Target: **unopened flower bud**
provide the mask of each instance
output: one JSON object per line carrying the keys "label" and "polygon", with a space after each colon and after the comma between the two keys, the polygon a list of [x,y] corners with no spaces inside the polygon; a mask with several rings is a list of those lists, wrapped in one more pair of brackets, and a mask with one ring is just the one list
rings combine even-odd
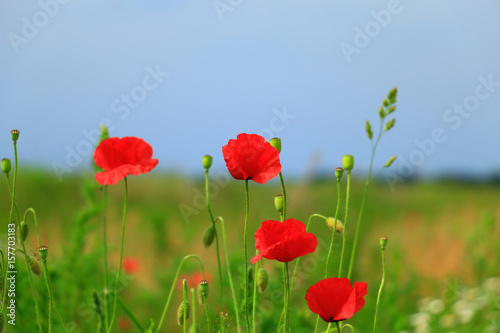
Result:
{"label": "unopened flower bud", "polygon": [[354,159],[352,155],[344,155],[342,159],[343,168],[347,171],[349,172],[353,169],[354,163]]}
{"label": "unopened flower bud", "polygon": [[11,163],[10,159],[6,158],[5,158],[0,161],[0,163],[1,169],[3,173],[8,174],[11,170]]}
{"label": "unopened flower bud", "polygon": [[367,120],[366,119],[365,128],[366,132],[369,139],[372,139],[373,137],[373,131],[372,131],[370,122]]}
{"label": "unopened flower bud", "polygon": [[20,131],[16,129],[15,129],[10,132],[11,133],[11,137],[14,143],[16,143],[19,137]]}
{"label": "unopened flower bud", "polygon": [[326,223],[329,228],[333,230],[335,227],[336,232],[341,233],[345,232],[344,231],[344,226],[343,222],[338,219],[336,221],[334,217],[329,217],[326,219]]}
{"label": "unopened flower bud", "polygon": [[201,280],[198,285],[197,291],[198,293],[198,297],[200,304],[204,302],[208,297],[209,293],[209,282],[206,280]]}
{"label": "unopened flower bud", "polygon": [[41,269],[39,264],[37,260],[34,258],[30,256],[29,259],[29,266],[32,272],[38,276],[39,278],[41,275]]}
{"label": "unopened flower bud", "polygon": [[269,143],[281,153],[281,139],[276,137],[271,139],[270,139]]}
{"label": "unopened flower bud", "polygon": [[394,125],[395,123],[395,118],[394,118],[390,120],[385,124],[384,130],[387,131],[391,129]]}
{"label": "unopened flower bud", "polygon": [[380,245],[382,250],[385,250],[386,245],[388,241],[388,238],[385,236],[384,236],[380,238]]}
{"label": "unopened flower bud", "polygon": [[211,167],[213,159],[212,156],[208,155],[204,155],[202,158],[202,163],[203,167],[207,170]]}
{"label": "unopened flower bud", "polygon": [[209,227],[208,227],[203,237],[203,244],[205,248],[209,248],[215,239],[216,231],[215,227],[212,225]]}
{"label": "unopened flower bud", "polygon": [[276,197],[275,195],[274,202],[276,210],[280,213],[283,213],[284,209],[284,196],[282,195],[277,195]]}
{"label": "unopened flower bud", "polygon": [[391,105],[391,106],[387,108],[387,114],[391,114],[392,113],[396,110],[396,106],[395,105]]}
{"label": "unopened flower bud", "polygon": [[109,138],[109,132],[107,126],[104,124],[102,124],[100,130],[100,134],[99,143],[100,143],[105,140]]}
{"label": "unopened flower bud", "polygon": [[343,175],[344,169],[341,167],[337,167],[335,170],[335,175],[338,181],[340,181]]}
{"label": "unopened flower bud", "polygon": [[190,314],[190,305],[189,301],[182,301],[182,302],[178,308],[177,315],[177,321],[178,325],[182,326],[184,322],[184,320],[188,321]]}
{"label": "unopened flower bud", "polygon": [[386,97],[383,101],[383,103],[384,107],[388,107],[390,104],[388,99]]}
{"label": "unopened flower bud", "polygon": [[48,255],[48,247],[46,246],[41,246],[38,248],[38,252],[40,257],[44,262],[47,259]]}
{"label": "unopened flower bud", "polygon": [[26,240],[28,235],[29,235],[29,228],[28,224],[24,221],[23,220],[20,224],[20,225],[19,235],[20,243],[22,243]]}
{"label": "unopened flower bud", "polygon": [[394,161],[396,160],[397,156],[398,155],[396,155],[392,156],[385,164],[384,167],[386,167],[386,168],[391,166]]}
{"label": "unopened flower bud", "polygon": [[257,283],[257,287],[260,293],[264,293],[267,288],[269,279],[268,280],[268,275],[266,270],[264,269],[266,268],[261,267],[257,272],[257,277],[256,279]]}

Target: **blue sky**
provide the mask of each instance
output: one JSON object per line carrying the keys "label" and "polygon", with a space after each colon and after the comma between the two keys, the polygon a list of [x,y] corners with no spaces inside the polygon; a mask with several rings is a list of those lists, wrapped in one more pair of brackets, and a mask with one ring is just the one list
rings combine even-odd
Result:
{"label": "blue sky", "polygon": [[393,154],[400,156],[391,169],[396,176],[431,175],[444,172],[465,172],[484,174],[500,170],[500,155],[496,151],[500,137],[500,45],[498,41],[500,4],[496,1],[280,1],[218,0],[170,2],[142,1],[17,0],[0,2],[0,132],[5,136],[0,141],[0,157],[13,157],[9,131],[14,128],[20,129],[19,155],[22,162],[39,165],[63,178],[90,165],[92,152],[89,147],[101,122],[109,123],[112,136],[140,136],[151,144],[163,170],[181,171],[190,175],[201,174],[201,155],[214,155],[214,168],[224,170],[221,147],[240,132],[261,133],[268,139],[275,135],[283,139],[282,165],[285,174],[303,176],[314,170],[328,170],[340,165],[342,154],[354,154],[358,170],[367,170],[371,147],[363,129],[366,118],[378,129],[377,110],[388,91],[394,86],[399,88],[396,126],[383,136],[375,163],[380,166]]}

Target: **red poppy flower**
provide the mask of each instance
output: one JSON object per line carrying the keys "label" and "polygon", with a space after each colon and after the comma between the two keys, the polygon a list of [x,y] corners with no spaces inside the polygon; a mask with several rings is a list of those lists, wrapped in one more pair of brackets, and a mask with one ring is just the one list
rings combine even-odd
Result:
{"label": "red poppy flower", "polygon": [[158,159],[152,159],[153,150],[151,146],[141,138],[133,137],[125,137],[121,138],[113,137],[102,141],[96,149],[94,155],[94,160],[97,166],[105,170],[104,172],[98,172],[96,175],[97,182],[102,185],[114,185],[120,180],[128,175],[138,175],[142,173],[147,173],[153,169],[158,163]]}
{"label": "red poppy flower", "polygon": [[122,269],[128,274],[132,274],[136,273],[139,269],[140,267],[140,263],[139,259],[131,257],[127,257],[129,258],[124,258],[122,265]]}
{"label": "red poppy flower", "polygon": [[306,232],[306,226],[300,221],[292,219],[287,219],[283,222],[270,220],[264,221],[259,229],[255,232],[255,246],[261,252],[250,261],[253,265],[263,257],[267,259],[283,262],[288,262],[298,257],[314,252],[317,245],[317,238],[311,233]]}
{"label": "red poppy flower", "polygon": [[256,134],[250,134],[242,133],[238,135],[236,140],[233,139],[229,140],[228,144],[222,147],[223,156],[230,174],[236,179],[243,180],[250,179],[258,183],[263,184],[275,177],[281,172],[281,166],[279,156],[279,151],[275,148],[261,136]]}
{"label": "red poppy flower", "polygon": [[319,315],[325,322],[333,322],[345,320],[351,318],[355,312],[359,311],[365,304],[363,297],[367,294],[367,284],[364,282],[355,282],[352,287],[348,278],[339,278],[335,277],[321,280],[308,289],[305,298],[311,311]]}

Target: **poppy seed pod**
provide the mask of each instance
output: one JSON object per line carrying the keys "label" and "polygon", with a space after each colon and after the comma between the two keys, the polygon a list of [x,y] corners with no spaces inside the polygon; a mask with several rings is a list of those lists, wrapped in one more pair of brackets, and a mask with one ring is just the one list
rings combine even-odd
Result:
{"label": "poppy seed pod", "polygon": [[19,137],[20,133],[20,131],[16,129],[15,129],[10,132],[11,133],[11,137],[14,143],[16,143]]}
{"label": "poppy seed pod", "polygon": [[342,159],[343,168],[347,171],[349,172],[353,169],[354,163],[354,159],[353,155],[344,155]]}
{"label": "poppy seed pod", "polygon": [[206,280],[201,280],[198,285],[197,291],[198,293],[198,297],[200,304],[204,302],[208,297],[209,293],[209,282]]}
{"label": "poppy seed pod", "polygon": [[5,158],[0,161],[0,163],[1,169],[3,173],[8,174],[11,170],[11,163],[10,159],[6,158]]}
{"label": "poppy seed pod", "polygon": [[277,195],[276,197],[275,195],[274,202],[276,210],[280,213],[283,213],[284,209],[284,199],[283,195]]}
{"label": "poppy seed pod", "polygon": [[257,272],[257,277],[256,279],[257,283],[257,287],[260,293],[264,293],[267,288],[269,279],[268,280],[268,275],[266,270],[264,269],[266,268],[261,267]]}
{"label": "poppy seed pod", "polygon": [[269,143],[281,153],[282,146],[281,143],[281,139],[276,137],[271,139],[270,139]]}
{"label": "poppy seed pod", "polygon": [[209,248],[213,242],[215,238],[216,230],[214,226],[212,225],[208,227],[203,237],[203,244],[205,248]]}
{"label": "poppy seed pod", "polygon": [[340,181],[343,175],[344,169],[341,167],[337,167],[335,170],[335,175],[338,181]]}
{"label": "poppy seed pod", "polygon": [[38,252],[40,257],[44,262],[47,259],[48,255],[48,247],[46,246],[41,246],[38,248]]}
{"label": "poppy seed pod", "polygon": [[385,250],[386,245],[388,241],[388,238],[385,236],[384,236],[380,238],[380,245],[382,250]]}
{"label": "poppy seed pod", "polygon": [[207,170],[211,167],[213,159],[212,156],[208,155],[204,155],[202,158],[202,163],[203,167]]}
{"label": "poppy seed pod", "polygon": [[187,301],[183,301],[178,308],[177,315],[177,321],[178,325],[182,326],[184,322],[184,318],[187,321],[189,319],[190,315],[190,303]]}
{"label": "poppy seed pod", "polygon": [[[31,271],[39,277],[41,276],[41,269],[39,264],[37,260],[34,258],[30,256],[29,259],[29,264]],[[1,329],[0,331],[1,333]]]}

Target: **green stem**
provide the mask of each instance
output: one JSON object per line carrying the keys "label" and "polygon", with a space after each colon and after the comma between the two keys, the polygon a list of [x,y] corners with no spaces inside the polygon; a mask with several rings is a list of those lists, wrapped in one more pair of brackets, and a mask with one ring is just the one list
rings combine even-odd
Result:
{"label": "green stem", "polygon": [[385,281],[385,251],[384,247],[381,248],[382,264],[382,278],[377,297],[375,312],[374,317],[374,322],[373,333],[376,333],[377,321],[378,310],[380,302],[381,295]]}
{"label": "green stem", "polygon": [[[328,276],[328,270],[330,262],[331,255],[333,251],[333,247],[335,236],[337,225],[338,214],[339,212],[341,199],[340,184],[340,179],[338,179],[337,182],[338,198],[337,202],[337,206],[335,214],[335,219],[334,228],[333,228],[331,241],[327,258],[326,262],[325,273],[325,278],[329,277]],[[344,227],[344,231],[345,233],[345,229]]]}
{"label": "green stem", "polygon": [[[34,283],[33,280],[32,275],[29,273],[29,278],[32,290],[32,294],[35,305],[35,309],[39,331],[42,332],[42,328],[37,300]],[[36,212],[33,208],[30,208],[26,210],[24,217],[24,221],[27,223],[28,212],[29,214],[30,212],[33,216],[37,233],[38,241],[39,246],[41,246],[41,242],[39,230],[37,217]],[[28,268],[28,272],[31,270],[29,264],[29,257],[26,252],[24,241],[22,239],[21,243]],[[19,222],[18,226],[20,229],[20,224]]]}
{"label": "green stem", "polygon": [[368,173],[366,180],[362,198],[360,209],[357,222],[352,250],[348,272],[347,277],[350,279],[354,263],[356,252],[359,234],[359,230],[363,215],[366,199],[367,192],[371,181],[371,178],[375,153],[383,132],[383,121],[381,121],[378,135],[374,145],[372,147],[372,154],[370,159],[370,163]]}
{"label": "green stem", "polygon": [[330,332],[331,322],[329,322],[327,328],[326,332],[329,333]]}
{"label": "green stem", "polygon": [[138,320],[124,302],[122,298],[118,295],[116,295],[117,301],[131,321],[132,321],[141,332],[144,332],[145,330]]}
{"label": "green stem", "polygon": [[209,170],[207,167],[205,170],[205,185],[206,199],[207,209],[209,213],[215,233],[216,249],[217,258],[219,275],[219,302],[222,309],[223,301],[223,282],[222,269],[220,255],[219,244],[219,240],[214,218],[211,209],[210,205],[209,186],[209,179],[208,174]]}
{"label": "green stem", "polygon": [[167,312],[175,287],[176,282],[180,273],[182,267],[185,261],[191,258],[197,259],[199,262],[201,267],[202,275],[203,279],[205,279],[204,269],[203,264],[200,258],[196,255],[191,254],[184,257],[179,265],[178,269],[175,275],[174,280],[171,287],[166,303],[156,331],[157,333],[159,332],[161,328]]}
{"label": "green stem", "polygon": [[[253,282],[254,286],[253,291],[252,313],[252,321],[253,333],[256,333],[256,310],[257,290],[257,278],[258,268],[259,263],[258,262],[256,266],[255,264],[254,277]],[[258,255],[259,251],[257,249],[256,251],[256,255]]]}
{"label": "green stem", "polygon": [[349,202],[350,196],[350,190],[351,172],[349,169],[347,172],[346,199],[346,203],[344,219],[344,228],[342,246],[340,259],[338,277],[340,278],[342,274],[343,262],[345,252],[346,240],[348,221]]}
{"label": "green stem", "polygon": [[342,333],[341,332],[340,326],[338,321],[334,322],[336,323],[338,333]]}
{"label": "green stem", "polygon": [[285,326],[284,333],[289,333],[290,331],[290,297],[291,299],[290,290],[290,283],[288,267],[288,262],[284,263],[285,293],[285,321],[284,319]]}
{"label": "green stem", "polygon": [[221,224],[221,227],[223,242],[224,249],[226,261],[226,265],[231,292],[233,301],[235,314],[236,318],[237,332],[240,333],[240,319],[239,315],[237,302],[233,283],[232,276],[230,268],[230,263],[227,246],[225,231],[225,227],[224,220],[221,216],[217,217]]}
{"label": "green stem", "polygon": [[104,287],[103,294],[104,316],[104,322],[105,326],[103,330],[108,331],[108,320],[109,316],[108,301],[108,269],[107,246],[107,189],[107,185],[103,187],[104,193],[103,198],[104,196],[103,223],[103,248],[104,270]]}
{"label": "green stem", "polygon": [[208,331],[206,332],[211,332],[210,325],[210,319],[209,315],[207,299],[205,297],[204,300],[204,305],[207,319]]}
{"label": "green stem", "polygon": [[248,261],[247,238],[247,229],[249,213],[249,198],[248,183],[248,179],[245,179],[245,188],[246,206],[244,226],[244,270],[245,268],[244,277],[245,281],[244,286],[244,296],[245,300],[244,302],[245,306],[244,308],[245,316],[246,320],[247,332],[250,332],[249,309],[248,286]]}
{"label": "green stem", "polygon": [[108,333],[112,332],[111,331],[116,314],[117,296],[118,285],[122,267],[123,252],[125,235],[125,226],[126,216],[128,197],[128,188],[127,177],[124,178],[125,193],[124,206],[123,208],[122,225],[121,241],[120,252],[118,271],[116,277],[113,295],[114,296],[113,307],[113,313],[109,325],[108,329]]}
{"label": "green stem", "polygon": [[281,171],[279,174],[282,188],[283,192],[283,198],[284,202],[283,207],[283,220],[286,219],[287,207],[287,198],[286,189],[282,173]]}
{"label": "green stem", "polygon": [[191,292],[192,306],[192,323],[193,327],[196,327],[196,305],[195,296],[195,292],[194,288],[191,288]]}
{"label": "green stem", "polygon": [[48,324],[48,333],[52,332],[52,312],[53,294],[48,271],[46,260],[42,260],[43,265],[44,269],[44,273],[46,281],[47,291],[48,289],[49,301],[49,305]]}

